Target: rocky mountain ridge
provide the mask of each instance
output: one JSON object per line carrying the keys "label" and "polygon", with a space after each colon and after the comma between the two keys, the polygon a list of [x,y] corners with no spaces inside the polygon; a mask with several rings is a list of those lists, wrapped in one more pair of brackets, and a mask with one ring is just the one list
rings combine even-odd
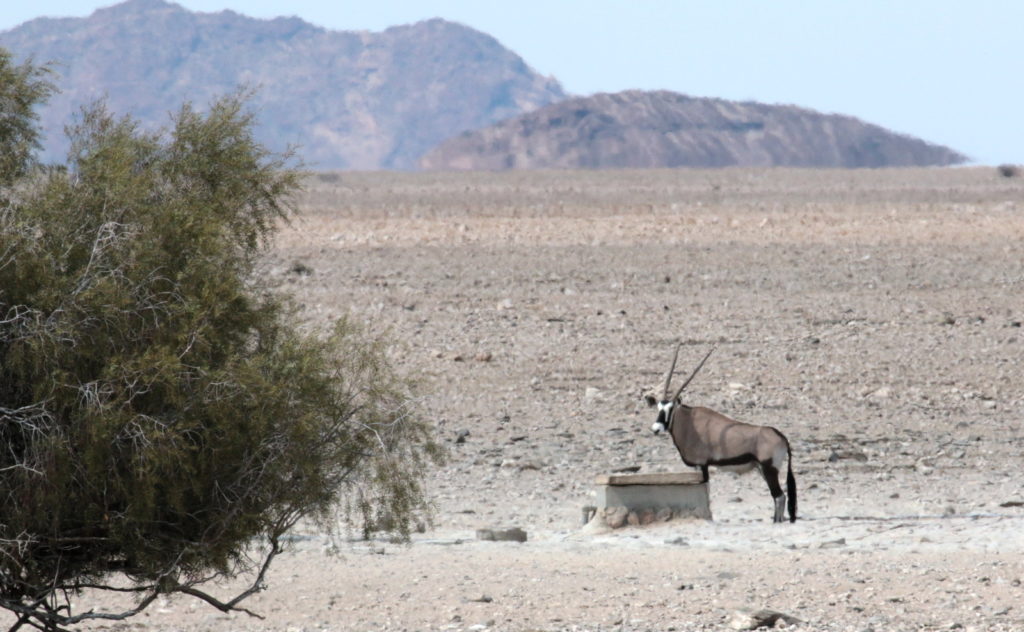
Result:
{"label": "rocky mountain ridge", "polygon": [[295,144],[310,167],[318,169],[410,169],[427,149],[462,130],[479,128],[564,98],[559,82],[540,75],[491,36],[462,25],[439,19],[390,28],[382,32],[326,30],[294,17],[260,20],[229,11],[196,14],[166,0],[129,0],[81,18],[38,18],[0,34],[0,45],[12,51],[16,58],[55,62],[60,91],[40,114],[47,137],[45,159],[60,160],[67,146],[60,131],[81,106],[104,97],[113,111],[130,113],[149,128],[167,124],[169,112],[186,99],[200,106],[243,85],[257,89],[253,104],[258,115],[260,139],[276,150]]}
{"label": "rocky mountain ridge", "polygon": [[439,18],[379,31],[329,31],[292,16],[261,21],[230,11],[196,14],[165,0],[128,0],[81,18],[38,18],[0,34],[0,46],[11,50],[16,58],[55,63],[59,93],[39,112],[46,137],[43,161],[62,161],[68,145],[62,130],[85,105],[104,98],[112,111],[133,115],[147,130],[165,126],[181,102],[190,101],[200,109],[213,99],[243,87],[254,90],[251,104],[258,120],[257,139],[276,151],[295,146],[309,168],[317,170],[402,170],[768,166],[857,167],[952,165],[967,159],[956,151],[892,132],[847,116],[820,113],[798,107],[693,97],[666,91],[634,91],[569,98],[555,79],[538,75],[524,60],[487,34]]}
{"label": "rocky mountain ridge", "polygon": [[668,91],[628,91],[569,99],[445,141],[422,158],[420,167],[435,170],[498,170],[514,168],[629,168],[757,166],[836,167],[844,168],[949,165],[965,161],[966,157],[953,150],[895,133],[848,116],[821,113],[798,107],[692,97]]}

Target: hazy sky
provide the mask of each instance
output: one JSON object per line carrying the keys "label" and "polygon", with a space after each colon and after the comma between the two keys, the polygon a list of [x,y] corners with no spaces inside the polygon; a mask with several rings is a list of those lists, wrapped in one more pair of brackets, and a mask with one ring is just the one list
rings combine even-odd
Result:
{"label": "hazy sky", "polygon": [[[1024,163],[1024,0],[856,0],[746,0],[619,0],[486,2],[479,0],[181,0],[177,3],[193,11],[211,12],[229,9],[260,19],[294,14],[316,25],[339,30],[375,30],[437,16],[460,22],[496,37],[542,74],[555,76],[573,95],[639,89],[666,89],[691,95],[798,105],[825,112],[841,113],[954,148],[981,164]],[[0,11],[0,31],[39,16],[87,16],[95,9],[116,3],[108,0],[6,0]]]}

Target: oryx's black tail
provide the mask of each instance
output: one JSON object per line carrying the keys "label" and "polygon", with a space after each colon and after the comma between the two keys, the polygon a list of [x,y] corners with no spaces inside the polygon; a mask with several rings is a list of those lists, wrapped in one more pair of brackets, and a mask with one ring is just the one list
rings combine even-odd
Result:
{"label": "oryx's black tail", "polygon": [[790,522],[795,522],[797,518],[797,492],[796,483],[792,468],[792,454],[790,450],[788,462],[787,484],[788,509],[790,518]]}

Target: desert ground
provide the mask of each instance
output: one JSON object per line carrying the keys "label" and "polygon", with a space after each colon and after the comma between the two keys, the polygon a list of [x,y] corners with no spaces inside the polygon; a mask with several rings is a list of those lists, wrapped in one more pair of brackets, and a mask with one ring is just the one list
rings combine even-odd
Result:
{"label": "desert ground", "polygon": [[[280,233],[262,271],[271,284],[297,296],[305,327],[317,328],[347,314],[394,341],[394,363],[422,380],[420,408],[449,450],[448,464],[425,475],[436,510],[433,523],[408,544],[302,531],[272,569],[266,590],[247,601],[264,619],[224,614],[184,598],[164,602],[114,629],[308,632],[355,630],[727,630],[740,610],[771,608],[794,618],[791,630],[1024,630],[1024,178],[1002,178],[993,167],[846,171],[759,169],[443,174],[324,173],[310,175],[297,218]],[[710,473],[711,521],[678,520],[606,531],[582,528],[581,507],[594,503],[595,477],[618,470],[686,471],[669,439],[649,432],[654,415],[639,398],[641,391],[662,381],[677,341],[683,344],[677,371],[687,374],[711,347],[716,351],[683,396],[688,403],[712,407],[737,419],[777,427],[790,439],[799,493],[799,521],[774,525],[767,487],[757,474]],[[519,527],[529,534],[525,543],[481,541],[476,529]],[[86,594],[81,608],[106,597]]]}

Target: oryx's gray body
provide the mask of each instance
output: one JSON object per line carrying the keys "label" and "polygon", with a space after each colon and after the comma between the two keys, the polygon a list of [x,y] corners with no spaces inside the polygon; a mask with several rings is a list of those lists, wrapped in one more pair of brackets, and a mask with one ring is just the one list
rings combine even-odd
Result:
{"label": "oryx's gray body", "polygon": [[737,421],[708,408],[687,406],[681,403],[680,393],[703,365],[704,360],[672,398],[668,398],[668,388],[675,365],[674,358],[661,401],[648,395],[649,403],[657,405],[658,416],[652,428],[655,434],[668,430],[683,461],[689,466],[700,467],[705,481],[708,481],[708,466],[716,466],[746,470],[758,467],[767,482],[775,504],[774,522],[783,522],[787,496],[778,480],[784,464],[787,469],[787,489],[790,521],[796,521],[796,485],[792,470],[791,453],[788,440],[776,428],[749,424]]}

